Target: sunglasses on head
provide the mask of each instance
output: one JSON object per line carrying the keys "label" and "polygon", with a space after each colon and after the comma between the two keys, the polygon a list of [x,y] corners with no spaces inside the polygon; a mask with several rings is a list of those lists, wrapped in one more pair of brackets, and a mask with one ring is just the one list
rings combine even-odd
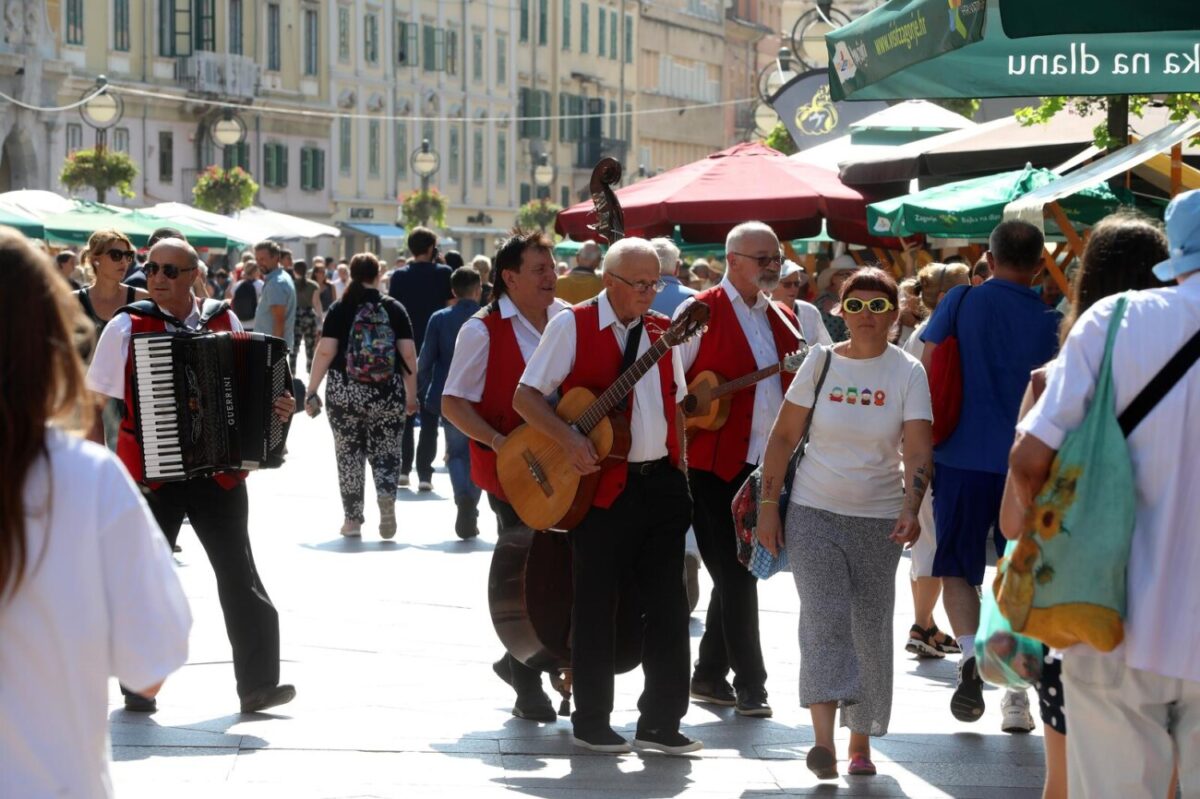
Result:
{"label": "sunglasses on head", "polygon": [[125,250],[117,248],[111,248],[105,251],[105,253],[112,261],[132,261],[135,257],[135,252],[132,250]]}
{"label": "sunglasses on head", "polygon": [[845,312],[851,314],[857,314],[866,309],[875,314],[881,314],[889,312],[895,308],[894,304],[888,299],[879,297],[867,301],[854,297],[846,298],[842,303],[842,307]]}
{"label": "sunglasses on head", "polygon": [[193,271],[196,267],[180,268],[171,264],[159,264],[156,262],[148,261],[143,265],[143,270],[147,277],[152,277],[157,274],[160,269],[167,278],[172,279],[176,279],[181,273]]}

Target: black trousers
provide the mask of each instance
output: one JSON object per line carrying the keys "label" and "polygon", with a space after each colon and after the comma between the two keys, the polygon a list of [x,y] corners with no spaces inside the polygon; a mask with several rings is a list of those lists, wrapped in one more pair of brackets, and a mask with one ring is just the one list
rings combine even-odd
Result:
{"label": "black trousers", "polygon": [[[439,414],[422,408],[419,412],[420,416],[419,436],[416,440],[415,462],[418,480],[425,481],[432,480],[433,472],[433,462],[436,456]],[[401,464],[400,475],[408,475],[412,470],[414,462],[414,415],[407,417],[402,437]]]}
{"label": "black trousers", "polygon": [[165,484],[156,490],[144,492],[152,513],[172,546],[176,541],[185,513],[189,519],[214,571],[227,632],[231,644],[238,694],[243,697],[256,689],[278,685],[280,673],[280,638],[278,614],[270,600],[255,567],[248,532],[248,497],[245,483],[227,491],[210,479],[196,479]]}
{"label": "black trousers", "polygon": [[[511,674],[513,687],[519,696],[543,691],[541,673],[517,659],[506,651],[501,658],[506,662]],[[488,501],[498,520],[498,536],[502,537],[511,529],[522,524],[518,515],[510,504],[488,493]]]}
{"label": "black trousers", "polygon": [[695,502],[693,525],[703,562],[714,583],[695,670],[696,679],[715,681],[724,680],[732,666],[734,674],[733,687],[739,690],[763,689],[767,678],[759,636],[757,581],[737,560],[731,505],[734,495],[754,468],[747,464],[730,483],[710,472],[693,469],[689,470],[689,481]]}
{"label": "black trousers", "polygon": [[637,705],[641,714],[637,729],[675,731],[688,706],[690,648],[686,588],[684,580],[684,541],[693,507],[684,475],[664,461],[662,466],[648,475],[637,475],[631,468],[625,489],[609,509],[593,508],[570,536],[573,553],[572,663],[575,707],[572,719],[576,731],[585,733],[609,726],[614,694],[614,620],[621,585],[632,581],[639,593],[645,613],[642,658],[644,689]]}

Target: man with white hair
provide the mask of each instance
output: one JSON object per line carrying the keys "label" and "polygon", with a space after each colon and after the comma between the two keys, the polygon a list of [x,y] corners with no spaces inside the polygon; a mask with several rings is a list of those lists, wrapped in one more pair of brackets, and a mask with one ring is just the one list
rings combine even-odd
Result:
{"label": "man with white hair", "polygon": [[687,600],[681,575],[684,568],[684,537],[692,514],[683,454],[683,424],[678,405],[687,391],[678,357],[673,351],[646,372],[620,406],[630,423],[630,448],[626,460],[601,463],[590,440],[555,414],[545,395],[582,386],[598,395],[615,383],[621,373],[665,333],[670,321],[649,308],[662,283],[655,249],[644,239],[626,238],[611,246],[604,260],[603,290],[597,297],[551,319],[520,380],[512,406],[534,428],[558,442],[581,475],[600,473],[591,509],[570,535],[574,563],[572,667],[576,709],[572,716],[575,745],[597,752],[614,754],[631,751],[628,742],[610,727],[614,687],[615,630],[614,613],[621,585],[633,583],[644,605],[645,619],[642,661],[645,683],[638,706],[641,713],[634,742],[638,747],[677,755],[698,750],[703,745],[678,731],[688,704],[688,664],[690,657]]}
{"label": "man with white hair", "polygon": [[[771,717],[765,685],[766,674],[759,635],[757,581],[737,560],[731,504],[736,492],[764,456],[768,437],[793,375],[780,373],[732,396],[729,417],[717,431],[696,431],[689,443],[689,478],[694,504],[693,524],[703,560],[714,583],[705,628],[691,682],[691,694],[697,701],[734,707],[740,716]],[[692,301],[706,303],[712,312],[706,332],[677,348],[689,383],[703,371],[713,371],[727,379],[735,379],[777,363],[802,344],[793,310],[768,298],[778,283],[783,259],[777,234],[763,222],[749,222],[737,226],[726,237],[727,269],[719,284],[698,294]],[[732,687],[726,677],[731,667],[735,675]],[[683,313],[691,301],[686,301],[676,313]]]}
{"label": "man with white hair", "polygon": [[659,237],[650,241],[659,259],[661,280],[665,283],[663,289],[657,294],[651,307],[655,311],[671,317],[683,301],[697,294],[696,290],[683,285],[679,278],[679,270],[681,265],[679,248],[669,238]]}
{"label": "man with white hair", "polygon": [[576,267],[559,276],[556,291],[556,297],[574,305],[591,299],[599,294],[603,287],[602,279],[595,273],[601,262],[601,248],[595,241],[588,241],[583,243],[576,256]]}

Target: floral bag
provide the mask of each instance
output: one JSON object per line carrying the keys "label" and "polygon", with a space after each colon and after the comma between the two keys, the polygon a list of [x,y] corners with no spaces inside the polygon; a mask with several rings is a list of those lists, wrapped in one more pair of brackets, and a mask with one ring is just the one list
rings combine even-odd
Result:
{"label": "floral bag", "polygon": [[1132,540],[1136,503],[1134,475],[1126,438],[1116,414],[1112,376],[1112,348],[1127,306],[1127,297],[1119,298],[1109,324],[1104,354],[1093,399],[1081,425],[1067,435],[1051,467],[1050,473],[1030,512],[1024,533],[1000,561],[993,589],[998,606],[1014,630],[1059,649],[1085,642],[1100,651],[1112,651],[1124,638],[1123,618],[1126,610],[1126,575]]}

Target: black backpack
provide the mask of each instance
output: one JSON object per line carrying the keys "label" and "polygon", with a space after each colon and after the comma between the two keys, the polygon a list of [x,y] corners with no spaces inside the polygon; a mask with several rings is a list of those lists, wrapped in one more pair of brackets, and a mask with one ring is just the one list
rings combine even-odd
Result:
{"label": "black backpack", "polygon": [[241,322],[248,322],[254,319],[258,302],[258,297],[253,280],[244,280],[233,293],[232,310]]}

